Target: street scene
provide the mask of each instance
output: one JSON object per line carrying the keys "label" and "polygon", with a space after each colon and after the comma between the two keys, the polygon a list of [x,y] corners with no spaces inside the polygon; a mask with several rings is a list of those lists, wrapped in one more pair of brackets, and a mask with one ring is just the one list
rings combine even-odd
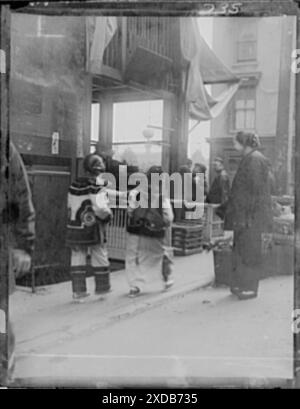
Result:
{"label": "street scene", "polygon": [[[241,305],[225,288],[201,287],[201,281],[196,275],[189,285],[181,285],[181,291],[172,290],[167,294],[156,295],[150,294],[128,303],[124,296],[115,294],[107,307],[104,300],[94,299],[83,309],[67,303],[44,306],[42,310],[27,311],[34,323],[31,329],[17,320],[22,314],[16,314],[16,334],[19,340],[16,370],[16,381],[28,386],[36,383],[40,386],[51,385],[114,387],[121,385],[137,386],[186,387],[225,385],[263,386],[267,387],[288,386],[287,381],[293,378],[293,350],[291,333],[292,277],[279,277],[266,279],[262,283],[262,296],[255,304],[250,300]],[[27,307],[31,302],[22,294],[23,305]],[[207,276],[202,283],[207,284],[212,276]],[[48,293],[36,295],[44,300]]]}
{"label": "street scene", "polygon": [[290,387],[294,374],[293,354],[295,182],[295,75],[291,69],[293,51],[296,47],[296,20],[295,16],[204,17],[101,15],[57,15],[52,7],[31,4],[11,13],[6,32],[10,51],[8,128],[6,134],[9,144],[1,143],[1,189],[0,212],[2,220],[0,247],[1,272],[0,279],[0,381],[12,387],[67,386],[109,388],[127,386],[198,387],[203,386]]}

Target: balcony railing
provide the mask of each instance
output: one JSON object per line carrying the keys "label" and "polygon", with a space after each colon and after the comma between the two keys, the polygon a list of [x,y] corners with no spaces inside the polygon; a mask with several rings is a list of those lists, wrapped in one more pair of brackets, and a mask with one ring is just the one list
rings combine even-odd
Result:
{"label": "balcony railing", "polygon": [[123,17],[118,19],[118,28],[114,36],[105,51],[103,59],[104,66],[117,70],[122,74],[125,70],[128,63],[138,47],[142,47],[161,56],[166,57],[174,61],[176,58],[178,43],[175,38],[177,20],[169,17]]}

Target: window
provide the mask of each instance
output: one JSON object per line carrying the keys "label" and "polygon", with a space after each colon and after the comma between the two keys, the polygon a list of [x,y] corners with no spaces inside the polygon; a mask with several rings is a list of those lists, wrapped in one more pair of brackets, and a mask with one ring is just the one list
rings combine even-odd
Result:
{"label": "window", "polygon": [[90,146],[90,151],[92,154],[95,150],[95,146],[99,140],[99,128],[100,108],[100,104],[98,103],[94,103],[92,104],[91,115],[91,127]]}
{"label": "window", "polygon": [[252,62],[257,60],[257,50],[258,28],[258,19],[249,18],[242,21],[238,19],[235,24],[236,51],[236,62],[241,63]]}
{"label": "window", "polygon": [[231,129],[232,131],[247,130],[254,130],[256,117],[255,112],[256,108],[255,93],[256,88],[253,86],[244,86],[238,90],[232,105],[232,112]]}
{"label": "window", "polygon": [[257,45],[256,40],[242,40],[237,42],[237,62],[241,62],[254,61],[256,60],[256,55]]}
{"label": "window", "polygon": [[163,100],[148,100],[146,101],[122,102],[114,103],[113,136],[113,144],[114,158],[120,161],[125,161],[129,165],[137,166],[142,171],[146,170],[153,165],[162,165],[162,145],[163,137],[162,133],[163,119]]}

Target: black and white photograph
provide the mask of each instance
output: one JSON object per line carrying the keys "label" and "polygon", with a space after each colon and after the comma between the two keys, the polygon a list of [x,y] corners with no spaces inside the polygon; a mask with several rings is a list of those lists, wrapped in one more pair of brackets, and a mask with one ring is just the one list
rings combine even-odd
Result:
{"label": "black and white photograph", "polygon": [[[200,403],[200,395],[171,396],[167,390],[210,387],[255,388],[300,388],[300,178],[300,31],[298,1],[269,1],[263,2],[192,2],[186,6],[183,1],[131,2],[4,2],[0,4],[0,91],[1,95],[0,192],[0,385],[9,388],[165,388],[164,403]],[[123,397],[124,401],[108,393],[103,403],[139,404],[136,397]]]}

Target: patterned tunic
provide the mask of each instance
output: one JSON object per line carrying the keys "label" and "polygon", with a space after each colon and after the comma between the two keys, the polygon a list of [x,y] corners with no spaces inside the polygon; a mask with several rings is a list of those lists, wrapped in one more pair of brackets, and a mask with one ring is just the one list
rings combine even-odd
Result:
{"label": "patterned tunic", "polygon": [[67,244],[71,246],[82,245],[92,245],[99,244],[103,241],[101,237],[106,223],[110,221],[112,214],[108,204],[109,204],[108,194],[106,190],[107,181],[102,181],[102,184],[98,184],[95,179],[85,178],[81,178],[71,184],[68,193],[68,213],[67,236]]}

